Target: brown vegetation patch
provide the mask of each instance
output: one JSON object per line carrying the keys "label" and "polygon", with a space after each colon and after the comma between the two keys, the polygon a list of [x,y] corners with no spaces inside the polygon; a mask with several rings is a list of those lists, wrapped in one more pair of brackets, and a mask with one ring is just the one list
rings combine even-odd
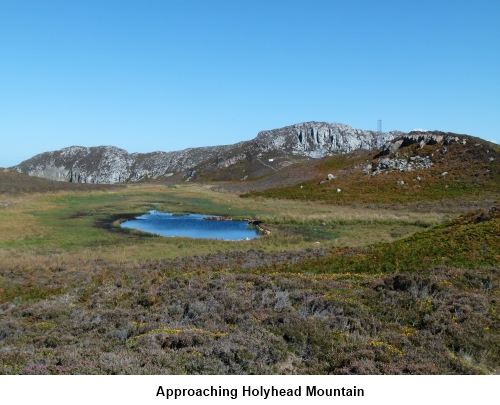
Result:
{"label": "brown vegetation patch", "polygon": [[[447,146],[440,144],[428,145],[421,149],[416,144],[401,148],[395,156],[381,156],[375,152],[354,162],[349,162],[338,157],[325,158],[315,164],[316,171],[319,175],[316,179],[301,183],[298,181],[289,186],[277,185],[264,191],[256,191],[244,195],[291,199],[319,201],[334,205],[361,204],[412,204],[423,201],[450,200],[460,199],[469,201],[489,199],[498,199],[500,195],[500,151],[491,144],[474,137],[464,137],[466,144],[454,143]],[[373,176],[362,172],[363,167],[370,163],[374,169],[380,160],[387,157],[409,159],[416,156],[429,156],[434,164],[430,168],[404,172],[388,170]],[[337,177],[333,180],[318,184],[321,179],[326,179],[328,173]]]}
{"label": "brown vegetation patch", "polygon": [[[112,263],[101,260],[65,262],[53,267],[19,268],[2,268],[0,275],[0,371],[10,374],[163,374],[167,373],[210,374],[473,374],[498,373],[500,361],[500,280],[498,236],[499,213],[496,208],[465,216],[409,239],[367,248],[289,252],[266,253],[261,251],[222,253],[170,260]],[[455,252],[455,263],[471,258],[475,266],[435,265],[440,256],[426,252],[437,247],[445,257]],[[467,252],[457,247],[470,234],[476,239],[467,241]],[[418,254],[430,257],[427,264]],[[386,266],[399,259],[399,266]]]}
{"label": "brown vegetation patch", "polygon": [[[484,269],[480,272],[450,267],[436,267],[418,275],[403,274],[352,276],[347,274],[329,275],[282,274],[271,270],[258,274],[235,270],[225,271],[204,270],[192,263],[176,269],[160,261],[149,266],[129,263],[122,267],[115,267],[103,262],[81,263],[78,268],[36,270],[30,274],[47,285],[65,290],[43,298],[19,296],[0,307],[0,359],[2,373],[41,374],[163,374],[167,373],[212,374],[308,374],[471,374],[497,372],[500,359],[499,268]],[[15,277],[15,273],[3,270],[3,280]]]}

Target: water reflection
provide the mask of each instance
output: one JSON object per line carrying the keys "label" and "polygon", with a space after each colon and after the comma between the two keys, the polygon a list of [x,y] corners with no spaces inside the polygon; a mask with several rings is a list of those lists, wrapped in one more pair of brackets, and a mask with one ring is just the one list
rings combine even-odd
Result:
{"label": "water reflection", "polygon": [[138,217],[134,220],[126,221],[121,224],[122,227],[136,229],[146,232],[168,236],[175,236],[210,239],[234,240],[251,239],[258,237],[258,233],[256,229],[248,226],[246,221],[205,220],[206,217],[215,218],[212,216],[198,214],[176,215],[160,212],[154,210],[149,213]]}

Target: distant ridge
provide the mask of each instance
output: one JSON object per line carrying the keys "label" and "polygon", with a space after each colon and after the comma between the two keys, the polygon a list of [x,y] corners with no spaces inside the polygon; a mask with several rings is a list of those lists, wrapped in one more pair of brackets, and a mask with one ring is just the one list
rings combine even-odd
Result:
{"label": "distant ridge", "polygon": [[[171,177],[178,179],[190,180],[205,172],[223,171],[229,168],[227,174],[217,174],[226,179],[255,178],[290,165],[302,159],[319,158],[341,153],[347,153],[359,148],[369,150],[380,148],[386,142],[404,134],[403,132],[395,131],[379,134],[375,131],[360,130],[344,124],[320,122],[305,122],[277,129],[262,131],[253,140],[241,142],[231,145],[193,148],[173,152],[129,153],[122,149],[112,146],[85,147],[73,146],[50,152],[41,153],[9,169],[22,173],[53,180],[80,183],[109,184],[132,182]],[[234,170],[236,165],[239,170]]]}

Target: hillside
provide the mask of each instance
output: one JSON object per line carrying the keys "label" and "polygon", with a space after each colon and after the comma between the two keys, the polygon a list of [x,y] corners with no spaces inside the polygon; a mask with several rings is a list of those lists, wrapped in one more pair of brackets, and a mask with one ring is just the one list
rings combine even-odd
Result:
{"label": "hillside", "polygon": [[60,191],[80,191],[103,190],[109,189],[116,186],[109,185],[89,184],[81,184],[62,182],[36,177],[29,176],[25,174],[9,170],[4,168],[0,168],[0,194],[13,195],[27,193],[42,193]]}
{"label": "hillside", "polygon": [[411,203],[461,198],[469,200],[500,199],[500,146],[469,136],[434,131],[423,133],[414,132],[386,143],[382,149],[368,153],[357,153],[326,158],[304,165],[312,178],[297,181],[284,186],[279,177],[274,182],[272,176],[249,186],[249,190],[245,190],[244,185],[239,184],[225,185],[225,189],[234,191],[247,192],[244,196],[320,201],[330,204],[340,205],[353,204],[382,204]]}
{"label": "hillside", "polygon": [[15,166],[10,169],[26,174],[61,181],[84,183],[105,183],[110,184],[158,179],[192,180],[200,176],[210,180],[235,180],[256,178],[282,169],[304,159],[316,158],[339,153],[347,153],[359,148],[368,149],[379,147],[386,141],[403,134],[397,131],[379,134],[375,132],[356,129],[346,125],[336,123],[308,122],[273,130],[261,131],[255,139],[230,145],[193,148],[171,152],[131,153],[113,146],[88,147],[74,146],[55,151],[42,153]]}

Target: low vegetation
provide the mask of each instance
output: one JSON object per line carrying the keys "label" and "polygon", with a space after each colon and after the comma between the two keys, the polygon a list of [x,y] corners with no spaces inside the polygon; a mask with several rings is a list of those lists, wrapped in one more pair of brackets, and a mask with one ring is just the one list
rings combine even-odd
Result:
{"label": "low vegetation", "polygon": [[[260,197],[312,201],[319,201],[336,205],[363,204],[395,204],[414,205],[420,202],[436,202],[447,200],[457,205],[485,199],[496,200],[500,199],[500,148],[496,145],[469,136],[466,146],[458,143],[449,145],[445,150],[441,144],[428,145],[421,149],[416,145],[403,148],[398,153],[400,158],[406,159],[417,156],[431,156],[435,163],[431,168],[416,170],[410,172],[388,171],[376,175],[364,174],[361,169],[370,163],[374,168],[382,157],[376,152],[353,160],[344,156],[325,158],[314,164],[318,176],[314,179],[283,187],[275,185],[262,191],[253,191],[243,194],[244,197]],[[329,173],[337,177],[333,180],[318,184],[321,179],[326,179]]]}
{"label": "low vegetation", "polygon": [[[419,265],[401,251],[399,270],[387,266],[385,259],[371,266],[364,253],[357,250],[305,251],[298,255],[251,251],[244,254],[215,254],[210,256],[136,262],[112,263],[103,261],[69,262],[55,268],[3,268],[2,273],[0,336],[2,340],[0,355],[4,373],[38,374],[97,373],[116,374],[205,373],[229,373],[440,374],[497,373],[500,359],[500,277],[498,237],[492,237],[491,231],[500,229],[500,217],[495,210],[459,219],[427,233],[421,237],[427,246],[440,246],[439,256],[454,257],[457,232],[485,242],[470,245],[469,255],[476,258],[470,268],[459,267],[453,261],[448,265],[436,265],[433,261]],[[411,239],[397,242],[395,248],[419,249]],[[389,251],[390,243],[372,248],[374,252]]]}
{"label": "low vegetation", "polygon": [[[261,249],[266,251],[302,249],[319,245],[360,246],[380,240],[390,241],[407,236],[426,227],[434,225],[451,216],[450,212],[427,215],[400,210],[354,208],[333,209],[322,204],[282,201],[256,201],[222,193],[214,193],[207,188],[194,185],[175,188],[158,185],[135,185],[111,190],[82,193],[71,192],[24,194],[20,196],[5,196],[0,199],[0,234],[0,252],[3,264],[33,266],[41,262],[63,261],[77,258],[118,261],[185,256],[236,250]],[[178,213],[192,212],[229,216],[235,219],[256,219],[262,222],[272,233],[264,238],[247,241],[194,240],[189,238],[164,238],[120,228],[120,221],[147,212],[153,209]]]}
{"label": "low vegetation", "polygon": [[[29,189],[14,182],[0,191],[0,374],[471,374],[495,374],[500,372],[500,206],[498,202],[498,165],[491,155],[499,150],[476,148],[473,156],[450,148],[447,156],[461,165],[443,177],[439,163],[422,173],[395,173],[364,176],[359,165],[376,156],[347,156],[314,163],[321,179],[332,172],[337,178],[319,185],[317,180],[245,195],[246,199],[199,184],[167,185],[149,183],[116,187],[47,189],[45,180]],[[271,233],[255,240],[231,242],[158,237],[120,228],[120,221],[153,209],[178,213],[193,212],[259,221]],[[415,175],[425,180],[416,186],[412,181]],[[439,154],[431,145],[424,151]],[[404,177],[403,187],[395,182]]]}

